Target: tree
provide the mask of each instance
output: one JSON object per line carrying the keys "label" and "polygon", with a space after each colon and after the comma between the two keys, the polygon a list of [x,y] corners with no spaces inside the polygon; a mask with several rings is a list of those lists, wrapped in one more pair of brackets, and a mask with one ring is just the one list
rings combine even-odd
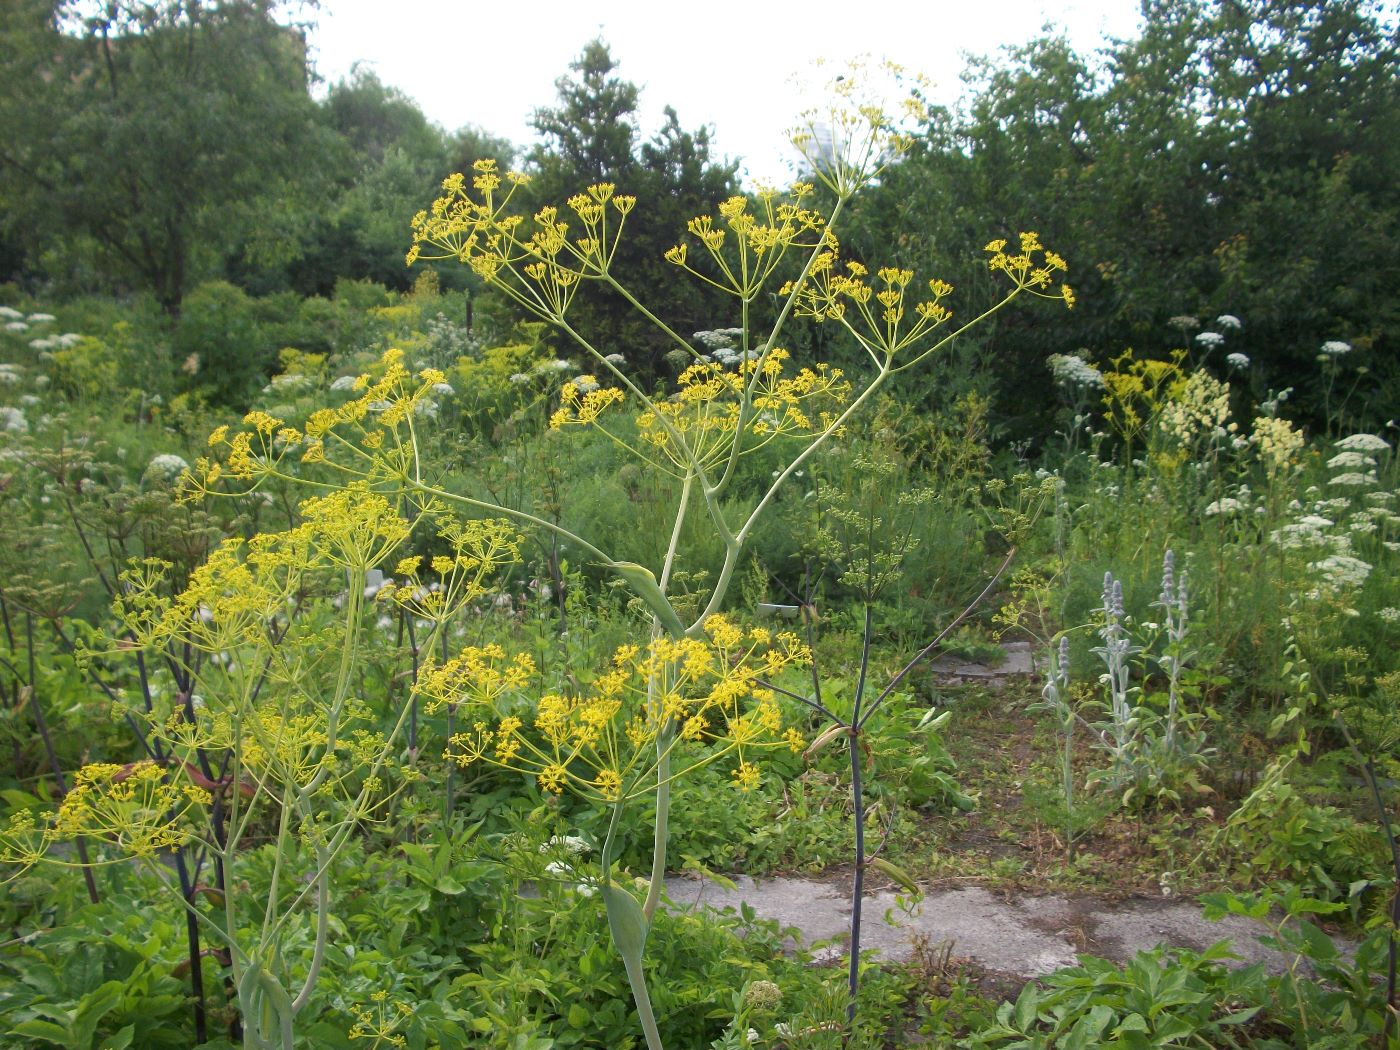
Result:
{"label": "tree", "polygon": [[294,244],[277,227],[278,203],[303,193],[318,155],[315,104],[309,94],[304,40],[298,28],[277,22],[272,0],[107,0],[96,15],[81,17],[75,0],[20,0],[0,31],[0,152],[0,197],[6,204],[5,228],[24,238],[28,264],[62,271],[71,260],[91,256],[116,284],[151,291],[169,314],[177,314],[185,292],[202,276],[215,272],[234,246],[273,258]]}
{"label": "tree", "polygon": [[[729,299],[685,280],[662,258],[683,232],[687,222],[737,192],[736,163],[718,163],[711,157],[708,131],[684,132],[675,111],[667,106],[664,127],[648,141],[639,142],[636,113],[639,94],[636,86],[613,75],[616,65],[605,42],[595,38],[570,66],[575,75],[557,79],[558,106],[536,110],[532,124],[545,139],[530,155],[533,180],[529,189],[536,203],[562,205],[567,198],[600,180],[615,183],[619,192],[639,197],[613,263],[614,272],[627,287],[647,289],[647,303],[680,333],[728,325]],[[619,296],[601,294],[582,299],[575,306],[581,330],[605,333],[609,351],[623,352],[642,377],[651,378],[663,372],[663,354],[672,347]]]}
{"label": "tree", "polygon": [[1314,360],[1323,340],[1348,340],[1378,379],[1365,417],[1348,423],[1373,425],[1400,412],[1399,309],[1389,291],[1400,279],[1400,264],[1390,247],[1400,235],[1400,200],[1392,174],[1400,165],[1400,63],[1394,29],[1367,0],[1147,0],[1142,34],[1086,58],[1052,35],[972,66],[969,96],[958,112],[937,112],[909,156],[886,175],[865,209],[857,250],[889,241],[896,229],[919,231],[895,243],[904,264],[931,270],[975,256],[987,237],[1018,229],[1036,229],[1067,258],[1080,305],[1050,327],[1008,314],[987,329],[1001,415],[1019,436],[1045,434],[1056,405],[1045,394],[1047,355],[1086,348],[1102,363],[1129,346],[1154,357],[1182,345],[1183,331],[1169,323],[1179,315],[1194,316],[1206,328],[1223,312],[1245,322],[1228,346],[1249,356],[1263,386],[1298,388],[1293,407],[1320,423],[1321,398],[1307,398],[1327,381]]}

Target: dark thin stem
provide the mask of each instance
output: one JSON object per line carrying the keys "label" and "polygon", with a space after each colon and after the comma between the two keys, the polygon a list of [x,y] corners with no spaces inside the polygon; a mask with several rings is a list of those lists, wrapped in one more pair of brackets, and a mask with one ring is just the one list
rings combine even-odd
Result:
{"label": "dark thin stem", "polygon": [[[67,786],[42,709],[42,705],[37,691],[36,664],[32,614],[25,613],[25,633],[28,656],[28,686],[30,705],[56,784],[60,792],[66,794]],[[89,900],[96,905],[100,900],[84,838],[78,835],[74,841],[82,866],[84,880]]]}
{"label": "dark thin stem", "polygon": [[991,579],[981,593],[927,645],[918,653],[893,677],[867,710],[858,725],[863,726],[886,699],[910,672],[937,649],[948,635],[960,625],[988,596],[1011,563],[1017,551],[1016,547],[1012,546]]}
{"label": "dark thin stem", "polygon": [[848,982],[847,1029],[842,1042],[845,1046],[854,1030],[860,974],[860,947],[863,904],[863,887],[866,862],[864,832],[865,811],[862,785],[860,724],[861,704],[866,684],[873,638],[873,607],[868,600],[865,604],[860,669],[854,698],[850,727],[847,734],[851,769],[851,788],[853,808],[855,868],[853,882],[850,934]]}
{"label": "dark thin stem", "polygon": [[858,727],[861,723],[861,706],[867,682],[870,655],[872,647],[873,617],[873,607],[867,599],[864,606],[864,619],[862,639],[861,657],[851,719],[851,724]]}
{"label": "dark thin stem", "polygon": [[102,570],[102,564],[96,556],[93,550],[86,532],[70,499],[65,495],[64,504],[72,521],[75,532],[105,592],[110,596],[114,596],[116,592],[112,584]]}
{"label": "dark thin stem", "polygon": [[[813,654],[811,669],[813,688],[813,699],[817,708],[834,720],[837,720],[827,709],[822,700],[820,676],[815,659],[814,617],[804,611],[805,631],[808,648]],[[811,579],[810,564],[804,570],[804,592],[806,596],[804,603],[808,609],[812,608],[813,586]]]}
{"label": "dark thin stem", "polygon": [[848,734],[851,769],[854,831],[855,838],[854,851],[856,862],[853,882],[850,933],[848,981],[847,1030],[843,1039],[843,1045],[847,1044],[854,1031],[859,983],[861,925],[865,866],[864,845],[864,807],[861,774],[860,751],[860,729],[852,727]]}
{"label": "dark thin stem", "polygon": [[1400,935],[1400,846],[1397,842],[1392,822],[1380,791],[1378,777],[1371,756],[1361,751],[1338,713],[1334,717],[1350,748],[1360,760],[1389,848],[1396,882],[1393,886],[1390,912],[1391,928],[1388,940],[1387,1009],[1380,1045],[1388,1045],[1397,1014],[1396,994],[1397,990],[1397,939]]}
{"label": "dark thin stem", "polygon": [[[151,748],[144,733],[121,703],[115,691],[99,677],[95,669],[89,666],[87,670],[87,676],[107,697],[119,709],[123,710],[124,719],[148,757],[156,761],[162,761],[161,756]],[[55,620],[50,622],[58,640],[69,655],[76,655],[76,645],[64,633],[58,622]]]}
{"label": "dark thin stem", "polygon": [[765,679],[758,679],[758,684],[764,688],[771,690],[803,704],[830,720],[843,725],[845,724],[831,711],[810,699]]}
{"label": "dark thin stem", "polygon": [[195,910],[196,878],[188,869],[183,850],[175,852],[175,860],[181,893],[188,906],[185,910],[186,933],[191,985],[194,1000],[193,1005],[196,1039],[200,1043],[207,1041],[207,1024],[202,967],[202,950],[197,916]]}

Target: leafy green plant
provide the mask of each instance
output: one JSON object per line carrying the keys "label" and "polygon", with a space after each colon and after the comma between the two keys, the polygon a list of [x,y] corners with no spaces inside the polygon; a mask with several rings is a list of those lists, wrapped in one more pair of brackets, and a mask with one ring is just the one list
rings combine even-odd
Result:
{"label": "leafy green plant", "polygon": [[185,983],[177,974],[184,957],[184,932],[179,918],[142,902],[138,884],[122,892],[109,893],[102,903],[82,906],[61,925],[34,930],[0,955],[5,991],[0,1000],[0,1023],[11,1037],[21,1038],[30,1046],[56,1046],[71,1050],[119,1050],[128,1046],[177,1049],[191,1044]]}
{"label": "leafy green plant", "polygon": [[994,1025],[973,1035],[964,1045],[1024,1050],[1055,1047],[1065,1050],[1088,1050],[1093,1047],[1132,1048],[1191,1046],[1207,1048],[1251,1046],[1242,1029],[1262,1008],[1254,1003],[1262,988],[1263,968],[1260,964],[1232,971],[1223,964],[1233,958],[1225,941],[1199,953],[1161,948],[1139,953],[1124,966],[1094,956],[1082,956],[1078,966],[1057,971],[1044,979],[1044,988],[1029,982],[1015,1001],[999,1007]]}

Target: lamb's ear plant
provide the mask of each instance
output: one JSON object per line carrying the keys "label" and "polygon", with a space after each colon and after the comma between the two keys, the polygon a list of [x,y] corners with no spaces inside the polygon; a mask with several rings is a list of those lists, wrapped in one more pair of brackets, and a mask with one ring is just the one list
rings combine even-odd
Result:
{"label": "lamb's ear plant", "polygon": [[[587,696],[551,693],[530,682],[533,726],[507,711],[473,721],[450,742],[451,757],[525,767],[548,792],[570,787],[609,803],[613,817],[601,852],[610,926],[624,959],[649,1047],[660,1048],[641,965],[646,933],[661,897],[666,868],[670,784],[693,762],[734,754],[736,785],[749,787],[760,773],[751,756],[757,743],[787,743],[772,693],[737,673],[769,676],[803,658],[800,644],[749,632],[719,617],[756,526],[791,479],[901,373],[921,366],[960,334],[1024,295],[1073,305],[1073,292],[1060,281],[1066,263],[1031,233],[986,245],[988,269],[1007,283],[1003,298],[977,316],[953,325],[947,281],[914,282],[913,271],[843,256],[837,233],[851,201],[906,145],[894,119],[868,97],[868,79],[857,70],[834,79],[831,111],[804,115],[799,143],[830,139],[834,149],[805,149],[830,204],[819,212],[814,181],[730,199],[688,223],[687,236],[665,255],[678,270],[730,296],[739,337],[731,355],[707,360],[617,277],[612,262],[630,215],[646,205],[607,182],[586,187],[562,205],[522,214],[516,192],[529,176],[503,172],[489,159],[443,182],[443,196],[414,218],[409,264],[420,258],[457,258],[506,299],[573,342],[592,367],[566,385],[552,427],[595,427],[647,470],[672,477],[679,486],[666,553],[657,564],[640,565],[543,516],[447,486],[425,453],[433,388],[447,377],[433,367],[412,372],[397,349],[357,380],[350,401],[314,411],[299,429],[258,411],[241,428],[219,427],[189,478],[190,492],[247,491],[274,483],[311,485],[331,499],[385,500],[392,521],[444,512],[502,516],[568,544],[569,556],[601,568],[629,588],[651,616],[651,635],[599,674]],[[304,837],[317,859],[307,894],[327,885],[330,857],[358,821],[374,815],[386,760],[372,761],[359,789],[321,765],[303,783],[304,758],[285,759],[283,775],[255,773],[252,800],[273,799],[286,832],[316,810],[322,787],[346,785],[338,819]],[[601,285],[633,306],[689,364],[670,398],[648,392],[597,334],[575,329],[569,307],[587,285]],[[252,952],[237,945],[239,989],[260,1039],[285,1038],[308,986],[294,996],[281,990],[289,969],[275,950],[288,913],[272,908]],[[437,703],[493,711],[487,685],[530,669],[504,667],[496,656],[464,652],[422,664],[418,689]],[[656,796],[651,875],[641,903],[610,872],[623,811],[645,793]],[[701,514],[723,549],[722,563],[707,593],[684,615],[671,590],[686,559],[680,543],[688,517]],[[839,329],[867,361],[859,381],[821,362],[797,366],[782,343],[796,317]],[[257,695],[263,675],[325,674],[327,657],[307,650],[291,665],[277,645],[264,660],[236,659],[227,673],[242,704]],[[749,504],[726,500],[752,452],[772,446],[785,464]],[[339,719],[351,713],[342,673],[312,692]],[[264,755],[286,736],[238,719],[227,729],[229,747],[249,731]],[[244,833],[252,806],[237,802],[245,782],[230,780],[230,835]],[[360,555],[350,565],[348,612],[356,612],[368,560]],[[710,681],[701,671],[719,652],[739,661]],[[348,617],[339,659],[353,663],[356,627]],[[610,675],[625,681],[624,698],[605,693]],[[709,739],[705,758],[692,758],[683,748]],[[632,415],[630,428],[609,426],[622,411]],[[180,615],[197,621],[198,603],[185,603]],[[190,736],[183,745],[199,751],[209,744]],[[420,655],[437,654],[436,645],[419,643]]]}
{"label": "lamb's ear plant", "polygon": [[[1209,754],[1200,725],[1211,713],[1208,709],[1192,710],[1183,705],[1187,694],[1186,671],[1194,654],[1189,647],[1188,606],[1185,572],[1177,570],[1172,550],[1164,554],[1161,594],[1153,604],[1162,609],[1164,624],[1138,625],[1151,636],[1141,645],[1128,628],[1134,624],[1126,611],[1122,581],[1105,572],[1098,631],[1103,644],[1091,650],[1104,661],[1105,719],[1090,726],[1096,744],[1109,754],[1110,767],[1090,773],[1089,784],[1104,783],[1122,794],[1123,805],[1150,795],[1180,801],[1180,790],[1205,791],[1198,774]],[[1147,666],[1154,663],[1166,673],[1167,693],[1147,693]],[[1161,654],[1154,657],[1149,654],[1157,634],[1164,636]],[[1132,672],[1136,661],[1144,665],[1142,681],[1135,683]],[[1070,724],[1065,708],[1059,707],[1063,724]]]}
{"label": "lamb's ear plant", "polygon": [[1065,817],[1064,842],[1067,859],[1073,860],[1076,833],[1075,786],[1073,763],[1075,723],[1079,718],[1070,693],[1070,647],[1068,635],[1062,635],[1057,647],[1051,649],[1048,657],[1041,701],[1030,706],[1050,711],[1055,717],[1062,739],[1060,758],[1061,786]]}

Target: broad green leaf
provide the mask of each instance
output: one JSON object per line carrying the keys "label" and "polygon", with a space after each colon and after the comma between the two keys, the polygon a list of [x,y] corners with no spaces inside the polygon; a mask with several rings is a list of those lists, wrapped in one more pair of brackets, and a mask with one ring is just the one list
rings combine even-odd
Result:
{"label": "broad green leaf", "polygon": [[620,576],[646,605],[651,613],[657,617],[663,627],[673,638],[684,635],[685,629],[674,609],[661,590],[653,573],[645,567],[633,562],[612,562],[608,566]]}

